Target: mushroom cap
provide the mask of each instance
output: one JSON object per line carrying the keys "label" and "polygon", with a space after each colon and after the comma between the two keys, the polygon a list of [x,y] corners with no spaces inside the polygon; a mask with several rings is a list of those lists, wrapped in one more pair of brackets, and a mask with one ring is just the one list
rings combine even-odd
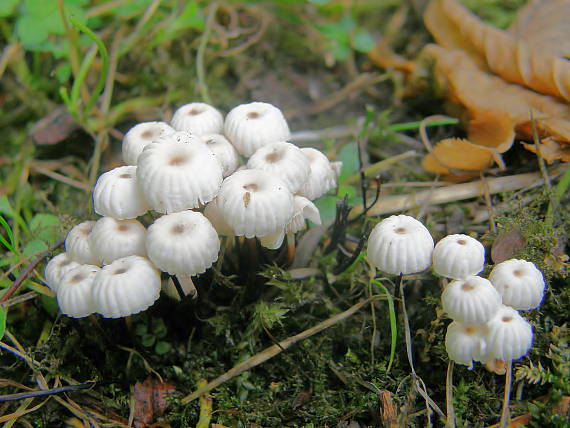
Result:
{"label": "mushroom cap", "polygon": [[144,214],[148,211],[149,207],[138,185],[136,176],[137,166],[122,166],[113,169],[99,176],[93,191],[94,210],[99,215],[111,217],[118,219],[130,219],[135,218]]}
{"label": "mushroom cap", "polygon": [[149,259],[160,269],[173,275],[186,276],[191,276],[202,273],[212,265],[217,259],[220,246],[218,235],[208,219],[201,213],[188,210],[181,212],[165,215],[157,219],[148,229],[146,241],[146,247]]}
{"label": "mushroom cap", "polygon": [[446,350],[450,359],[457,363],[469,366],[470,370],[473,366],[473,361],[481,361],[486,351],[486,343],[485,341],[486,329],[484,325],[467,325],[454,321],[448,326],[445,338],[445,344]]}
{"label": "mushroom cap", "polygon": [[161,286],[160,273],[147,258],[134,255],[115,260],[101,269],[94,278],[92,289],[92,297],[96,307],[96,312],[107,318],[123,317],[143,311],[152,305],[159,297]]}
{"label": "mushroom cap", "polygon": [[246,238],[259,237],[282,231],[291,220],[294,213],[294,203],[293,196],[283,181],[267,172],[260,170],[242,170],[236,172],[224,180],[217,199],[217,204],[226,222],[233,230],[237,236],[245,235]]}
{"label": "mushroom cap", "polygon": [[485,360],[498,359],[506,361],[516,360],[526,355],[532,346],[533,336],[532,326],[514,309],[508,306],[502,305],[491,320],[486,324],[487,330],[486,340],[487,346],[487,350],[485,356]]}
{"label": "mushroom cap", "polygon": [[90,264],[95,265],[99,263],[98,257],[93,252],[89,242],[88,238],[96,222],[94,221],[85,221],[73,227],[69,232],[65,240],[65,248],[69,258],[74,261],[81,264]]}
{"label": "mushroom cap", "polygon": [[483,270],[485,261],[485,250],[482,244],[477,240],[467,235],[459,234],[447,235],[436,244],[433,253],[433,270],[444,277],[455,279],[463,279],[471,275],[475,275],[479,273]]}
{"label": "mushroom cap", "polygon": [[393,215],[383,220],[375,226],[370,234],[368,242],[368,258],[379,270],[392,274],[408,274],[420,272],[428,268],[431,264],[431,259],[434,246],[433,240],[427,228],[420,222],[412,217],[404,215]]}
{"label": "mushroom cap", "polygon": [[501,306],[501,297],[496,290],[488,280],[477,276],[470,276],[462,280],[455,280],[449,283],[442,294],[442,300],[443,308],[447,313],[449,317],[464,324],[483,324],[489,321],[494,316]]}
{"label": "mushroom cap", "polygon": [[223,129],[223,124],[224,120],[222,114],[215,108],[208,104],[200,102],[192,102],[179,107],[175,112],[171,121],[171,126],[177,131],[184,131],[198,136],[208,134],[220,134]]}
{"label": "mushroom cap", "polygon": [[175,132],[174,128],[170,127],[167,123],[155,121],[157,122],[146,122],[140,123],[131,128],[125,135],[122,142],[122,156],[123,160],[126,165],[137,165],[138,156],[141,154],[145,146],[162,137]]}
{"label": "mushroom cap", "polygon": [[139,185],[145,198],[153,209],[162,213],[170,213],[198,207],[212,200],[216,195],[222,181],[222,168],[215,155],[200,138],[184,132],[177,132],[157,143],[150,143],[143,151],[138,160],[137,177]]}
{"label": "mushroom cap", "polygon": [[295,195],[294,198],[294,214],[291,220],[287,225],[284,232],[291,233],[295,233],[306,228],[306,224],[305,220],[308,219],[319,226],[321,223],[320,213],[316,205],[303,196]]}
{"label": "mushroom cap", "polygon": [[251,103],[238,105],[231,110],[226,117],[224,128],[224,134],[233,145],[239,153],[247,157],[251,156],[256,150],[265,145],[275,142],[288,140],[290,137],[290,132],[286,121],[281,111],[276,107],[270,104],[261,102],[253,102]]}
{"label": "mushroom cap", "polygon": [[305,157],[309,161],[310,169],[309,176],[301,188],[299,194],[306,197],[311,200],[317,199],[330,190],[336,188],[337,184],[337,177],[340,170],[341,162],[331,163],[327,157],[323,153],[316,149],[307,147],[300,149]]}
{"label": "mushroom cap", "polygon": [[145,244],[146,230],[144,226],[138,221],[133,219],[127,220],[119,220],[109,217],[103,217],[97,221],[89,237],[89,242],[94,254],[97,258],[99,264],[108,264],[117,259],[133,255],[146,256]]}
{"label": "mushroom cap", "polygon": [[216,197],[206,205],[203,212],[204,216],[208,219],[219,235],[228,236],[234,236],[235,234],[232,228],[229,226],[220,210],[217,202],[218,198]]}
{"label": "mushroom cap", "polygon": [[62,313],[73,318],[79,318],[87,316],[96,311],[96,307],[91,295],[93,282],[95,277],[100,270],[99,266],[89,265],[81,265],[70,270],[64,274],[57,289],[56,296],[58,304]]}
{"label": "mushroom cap", "polygon": [[239,155],[234,147],[226,138],[226,137],[220,134],[208,134],[202,136],[202,139],[208,147],[216,156],[222,167],[222,174],[224,178],[232,174],[239,166]]}
{"label": "mushroom cap", "polygon": [[284,142],[274,142],[259,148],[249,159],[247,163],[247,168],[252,169],[261,169],[277,176],[283,180],[293,194],[297,193],[308,179],[311,168],[308,160],[301,150],[296,146],[290,143]]}
{"label": "mushroom cap", "polygon": [[46,265],[44,274],[47,286],[53,291],[56,292],[63,277],[66,273],[76,267],[80,266],[80,264],[74,261],[69,258],[67,253],[64,252],[59,254],[51,259]]}
{"label": "mushroom cap", "polygon": [[544,296],[545,284],[544,278],[542,274],[532,262],[518,259],[510,259],[496,265],[490,273],[489,279],[493,285],[501,295],[503,300],[503,304],[510,306],[518,310],[527,310],[537,308],[541,303]]}
{"label": "mushroom cap", "polygon": [[280,248],[284,240],[285,234],[284,229],[279,231],[275,232],[258,238],[261,245],[266,248],[274,250]]}

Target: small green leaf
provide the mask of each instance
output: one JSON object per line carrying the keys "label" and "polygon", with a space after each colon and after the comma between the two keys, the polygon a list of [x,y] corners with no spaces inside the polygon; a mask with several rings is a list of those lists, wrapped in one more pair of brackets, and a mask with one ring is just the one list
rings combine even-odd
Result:
{"label": "small green leaf", "polygon": [[48,246],[43,240],[39,239],[35,239],[27,243],[23,250],[22,254],[26,257],[32,256],[48,249],[49,248]]}
{"label": "small green leaf", "polygon": [[29,224],[30,233],[34,238],[51,243],[55,242],[59,236],[59,229],[60,221],[58,217],[52,214],[44,213],[37,213],[31,220]]}
{"label": "small green leaf", "polygon": [[3,337],[6,329],[7,310],[4,306],[0,306],[0,340]]}
{"label": "small green leaf", "polygon": [[369,32],[365,31],[358,31],[352,41],[352,45],[355,50],[362,53],[366,53],[370,52],[373,48],[375,44],[375,40]]}
{"label": "small green leaf", "polygon": [[358,171],[359,167],[358,151],[356,143],[353,143],[344,145],[337,156],[337,160],[342,161],[342,166],[339,181],[341,183],[349,177]]}
{"label": "small green leaf", "polygon": [[1,1],[0,2],[0,17],[7,17],[11,16],[14,12],[16,7],[18,4],[20,0],[3,0]]}
{"label": "small green leaf", "polygon": [[154,350],[157,355],[163,355],[167,353],[171,350],[172,346],[168,342],[162,341],[158,341],[155,346]]}
{"label": "small green leaf", "polygon": [[141,342],[144,347],[148,347],[153,346],[156,340],[155,336],[151,334],[146,334],[142,336],[141,341]]}
{"label": "small green leaf", "polygon": [[325,196],[313,201],[319,210],[321,218],[322,223],[326,225],[330,223],[334,220],[336,213],[336,204],[337,198],[333,196]]}

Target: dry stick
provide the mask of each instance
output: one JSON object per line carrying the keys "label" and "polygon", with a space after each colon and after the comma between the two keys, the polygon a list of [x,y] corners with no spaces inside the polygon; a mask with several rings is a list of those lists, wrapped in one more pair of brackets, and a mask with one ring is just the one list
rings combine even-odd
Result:
{"label": "dry stick", "polygon": [[87,382],[87,383],[76,385],[71,385],[54,388],[45,390],[24,392],[22,393],[9,394],[0,396],[0,402],[15,401],[23,399],[36,397],[53,395],[58,394],[65,392],[70,392],[78,390],[90,388],[95,385],[95,382]]}
{"label": "dry stick", "polygon": [[4,303],[7,300],[14,294],[23,282],[43,260],[46,257],[53,251],[64,243],[64,239],[61,239],[58,241],[48,249],[44,251],[31,263],[27,266],[24,270],[12,284],[0,298],[0,304]]}
{"label": "dry stick", "polygon": [[455,428],[455,415],[453,403],[453,377],[454,361],[450,359],[448,365],[446,377],[446,404],[447,420],[446,420],[448,428]]}
{"label": "dry stick", "polygon": [[[199,419],[196,428],[209,428],[213,410],[213,400],[211,395],[207,394],[203,394],[199,399],[200,404]],[[207,384],[207,382],[204,378],[198,381],[198,387],[201,387]]]}
{"label": "dry stick", "polygon": [[354,305],[347,310],[320,323],[309,329],[269,347],[245,361],[237,365],[206,385],[198,389],[181,400],[181,404],[186,404],[198,398],[203,394],[207,393],[229,380],[252,368],[265,362],[298,342],[310,337],[348,318],[375,299],[383,297],[376,295]]}
{"label": "dry stick", "polygon": [[32,171],[46,176],[60,182],[84,191],[91,192],[92,186],[88,184],[71,178],[67,176],[37,165],[36,166],[33,162],[30,166]]}
{"label": "dry stick", "polygon": [[[417,206],[430,205],[436,205],[478,197],[484,194],[485,187],[481,180],[478,181],[448,186],[440,188],[427,190],[408,195],[396,195],[384,197],[380,200],[368,211],[367,215],[374,216],[404,211]],[[513,191],[543,183],[542,175],[538,173],[526,173],[490,179],[487,179],[488,191],[490,195],[504,192]],[[352,211],[350,217],[358,215],[363,210],[362,206],[357,206]]]}
{"label": "dry stick", "polygon": [[500,428],[506,428],[509,423],[509,408],[510,396],[512,380],[512,361],[508,361],[507,363],[505,381],[505,385],[503,403],[502,411],[501,413]]}

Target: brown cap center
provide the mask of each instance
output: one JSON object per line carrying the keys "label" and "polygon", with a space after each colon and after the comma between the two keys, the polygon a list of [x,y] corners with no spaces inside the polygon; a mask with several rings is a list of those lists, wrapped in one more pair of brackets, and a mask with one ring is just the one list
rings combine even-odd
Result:
{"label": "brown cap center", "polygon": [[457,240],[457,244],[461,245],[465,245],[467,244],[466,240],[462,239],[458,239],[460,240]]}
{"label": "brown cap center", "polygon": [[181,166],[187,163],[188,159],[186,156],[182,155],[176,155],[172,157],[171,157],[168,163],[168,165],[173,166]]}
{"label": "brown cap center", "polygon": [[149,129],[147,129],[141,134],[141,138],[149,140],[155,137],[155,133],[153,130]]}
{"label": "brown cap center", "polygon": [[126,268],[121,268],[117,269],[117,270],[113,272],[113,275],[119,275],[124,273],[128,271],[127,270]]}
{"label": "brown cap center", "polygon": [[182,224],[181,223],[174,225],[171,229],[171,233],[175,235],[180,235],[186,232],[187,230],[187,228],[185,224]]}
{"label": "brown cap center", "polygon": [[475,289],[475,286],[469,283],[465,282],[461,287],[462,290],[467,292],[471,291]]}
{"label": "brown cap center", "polygon": [[251,184],[244,185],[243,188],[248,191],[253,192],[259,190],[259,186],[255,183],[249,183]]}
{"label": "brown cap center", "polygon": [[78,283],[82,281],[86,278],[86,275],[83,273],[76,273],[71,279],[71,283]]}
{"label": "brown cap center", "polygon": [[254,111],[247,113],[246,117],[249,119],[256,119],[260,117],[261,116],[260,113],[256,112],[257,111]]}
{"label": "brown cap center", "polygon": [[117,230],[121,232],[125,232],[129,230],[129,226],[125,224],[120,224],[119,226],[118,224]]}
{"label": "brown cap center", "polygon": [[194,107],[190,109],[187,114],[190,116],[196,116],[201,114],[204,113],[205,110],[201,108],[197,107]]}
{"label": "brown cap center", "polygon": [[509,322],[510,322],[514,319],[510,316],[503,316],[501,320],[506,323]]}
{"label": "brown cap center", "polygon": [[524,272],[521,270],[517,269],[513,271],[513,275],[516,277],[522,277],[524,276]]}
{"label": "brown cap center", "polygon": [[269,153],[265,158],[268,163],[275,163],[279,161],[283,158],[283,154],[281,152],[277,151],[272,151],[274,152]]}
{"label": "brown cap center", "polygon": [[129,173],[124,173],[120,175],[119,178],[125,179],[129,179],[132,178],[132,175]]}
{"label": "brown cap center", "polygon": [[405,234],[407,231],[405,227],[399,227],[395,229],[395,232],[398,234]]}

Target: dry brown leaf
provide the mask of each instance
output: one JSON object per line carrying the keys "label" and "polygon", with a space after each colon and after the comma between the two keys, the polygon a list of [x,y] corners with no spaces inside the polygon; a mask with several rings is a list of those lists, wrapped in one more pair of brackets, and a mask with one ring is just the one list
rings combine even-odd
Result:
{"label": "dry brown leaf", "polygon": [[137,382],[134,387],[134,398],[135,402],[134,421],[135,428],[141,428],[145,427],[153,422],[155,418],[163,414],[168,404],[167,397],[175,392],[175,388],[173,384],[166,382],[162,382],[149,376],[143,383]]}
{"label": "dry brown leaf", "polygon": [[570,63],[562,58],[546,54],[538,49],[532,49],[525,41],[517,39],[507,32],[485,24],[468,10],[455,0],[432,0],[429,4],[424,17],[425,24],[439,44],[450,49],[461,49],[467,53],[479,64],[483,63],[492,71],[508,81],[522,85],[541,93],[555,96],[570,101]]}
{"label": "dry brown leaf", "polygon": [[524,40],[531,50],[540,49],[541,53],[559,57],[570,57],[570,17],[570,0],[531,0],[518,12],[516,20],[507,31],[518,39]]}
{"label": "dry brown leaf", "polygon": [[[509,115],[516,125],[516,130],[521,138],[532,138],[530,119],[532,111],[540,136],[553,136],[557,141],[570,142],[570,105],[549,96],[540,94],[517,85],[506,82],[500,78],[480,70],[467,54],[459,50],[450,50],[437,45],[427,45],[422,55],[435,59],[435,71],[436,77],[445,90],[448,99],[465,107],[475,117],[481,112],[490,110],[501,111]],[[558,159],[567,159],[561,151],[550,151],[554,155],[559,154]]]}
{"label": "dry brown leaf", "polygon": [[499,234],[492,245],[491,256],[493,263],[497,264],[502,262],[511,258],[516,254],[522,251],[526,245],[526,241],[520,230],[514,228],[513,230]]}
{"label": "dry brown leaf", "polygon": [[[570,147],[566,144],[560,143],[551,138],[546,138],[541,140],[541,142],[539,145],[539,155],[549,163],[552,163],[557,160],[560,160],[564,162],[570,162]],[[534,153],[538,153],[535,144],[531,144],[523,143],[524,147]]]}
{"label": "dry brown leaf", "polygon": [[497,150],[499,153],[503,153],[510,149],[513,143],[515,135],[514,126],[514,122],[508,113],[500,110],[490,110],[486,111],[475,111],[473,117],[468,124],[468,140],[475,144]]}
{"label": "dry brown leaf", "polygon": [[491,165],[493,158],[492,152],[488,149],[481,147],[463,139],[453,138],[449,138],[440,141],[435,145],[430,153],[423,158],[422,165],[426,170],[439,174],[450,174],[458,175],[457,170],[464,172],[481,171],[486,169]]}

